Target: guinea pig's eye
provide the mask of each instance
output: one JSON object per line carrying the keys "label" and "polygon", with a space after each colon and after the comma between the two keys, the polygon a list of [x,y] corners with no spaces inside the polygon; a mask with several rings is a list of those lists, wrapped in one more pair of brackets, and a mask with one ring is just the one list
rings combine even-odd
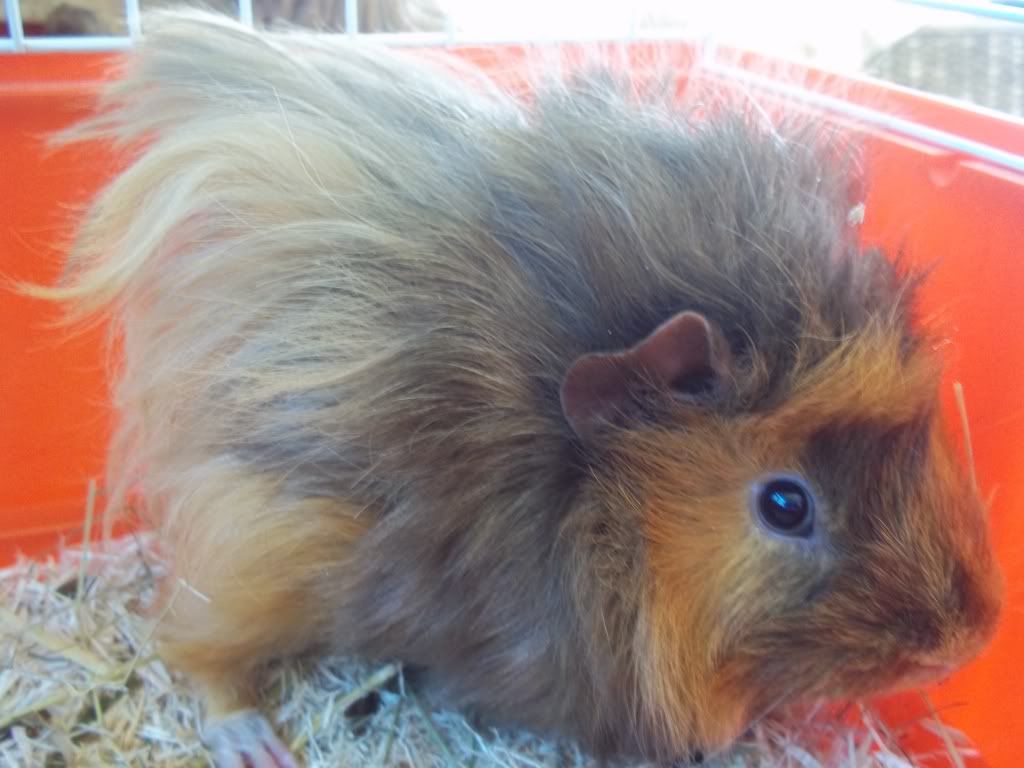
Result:
{"label": "guinea pig's eye", "polygon": [[813,494],[803,481],[795,477],[771,477],[760,482],[754,489],[753,500],[755,511],[762,524],[774,533],[791,537],[809,537],[813,529],[815,506]]}

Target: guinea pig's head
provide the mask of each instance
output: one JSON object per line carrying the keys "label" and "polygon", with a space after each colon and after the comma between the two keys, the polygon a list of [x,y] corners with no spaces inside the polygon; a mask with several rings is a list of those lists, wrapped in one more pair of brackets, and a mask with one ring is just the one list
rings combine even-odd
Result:
{"label": "guinea pig's head", "polygon": [[568,422],[584,442],[595,446],[616,478],[604,488],[611,507],[636,509],[641,533],[645,594],[639,632],[636,676],[657,735],[657,752],[690,747],[712,750],[729,745],[756,719],[782,704],[812,699],[856,698],[939,681],[974,657],[991,637],[1002,602],[1002,581],[990,547],[985,510],[954,441],[947,436],[940,407],[940,369],[931,346],[910,332],[898,297],[861,315],[839,336],[826,320],[833,309],[807,313],[784,352],[741,343],[706,314],[682,310],[628,349],[587,355],[576,360],[562,383],[562,407]]}

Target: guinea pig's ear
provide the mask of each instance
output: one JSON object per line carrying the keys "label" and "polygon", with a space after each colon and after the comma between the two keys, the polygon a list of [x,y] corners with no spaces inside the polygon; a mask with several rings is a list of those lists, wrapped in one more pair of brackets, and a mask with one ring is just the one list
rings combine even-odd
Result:
{"label": "guinea pig's ear", "polygon": [[672,317],[631,348],[621,352],[588,354],[577,359],[567,371],[561,387],[561,403],[564,416],[577,435],[585,439],[590,436],[598,425],[610,419],[627,405],[637,388],[648,382],[684,391],[710,377],[727,375],[731,369],[731,356],[727,342],[718,330],[700,313],[686,311]]}

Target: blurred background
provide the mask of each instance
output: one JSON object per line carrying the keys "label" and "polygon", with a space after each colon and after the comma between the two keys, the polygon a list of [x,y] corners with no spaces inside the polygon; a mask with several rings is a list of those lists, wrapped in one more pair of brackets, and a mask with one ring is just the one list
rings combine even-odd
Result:
{"label": "blurred background", "polygon": [[[320,30],[392,34],[442,35],[448,40],[483,42],[553,39],[697,38],[753,50],[849,75],[862,75],[1013,115],[1024,116],[1024,0],[949,2],[942,0],[745,0],[452,0],[255,0],[239,9],[238,0],[207,0],[202,6],[248,18],[260,28],[290,24]],[[32,39],[79,36],[98,38],[127,35],[134,21],[121,0],[5,0],[0,9],[0,35],[11,37],[8,21],[19,9],[24,37],[30,48]],[[142,11],[171,4],[171,0],[137,0]]]}

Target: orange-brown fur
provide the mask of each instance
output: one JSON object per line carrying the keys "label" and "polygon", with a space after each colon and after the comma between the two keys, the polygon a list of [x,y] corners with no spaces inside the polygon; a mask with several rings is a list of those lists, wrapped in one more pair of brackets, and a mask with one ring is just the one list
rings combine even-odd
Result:
{"label": "orange-brown fur", "polygon": [[332,499],[283,500],[278,482],[234,470],[223,471],[204,479],[174,513],[174,526],[166,530],[161,542],[173,569],[163,585],[162,598],[153,609],[159,618],[158,637],[161,653],[173,665],[190,676],[207,694],[213,717],[257,704],[253,686],[259,666],[284,654],[298,654],[316,647],[328,626],[323,595],[340,587],[336,582],[350,549],[367,528],[366,516]]}
{"label": "orange-brown fur", "polygon": [[[750,695],[752,688],[727,672],[735,656],[745,653],[739,628],[788,609],[789,593],[774,590],[761,551],[767,544],[736,511],[745,508],[742,490],[721,495],[717,489],[745,489],[760,474],[773,468],[799,466],[809,437],[828,424],[866,422],[897,429],[919,417],[934,422],[936,360],[930,349],[903,361],[894,335],[878,332],[842,342],[830,355],[800,376],[800,386],[778,411],[737,421],[710,418],[688,426],[689,437],[685,444],[666,432],[642,437],[625,455],[661,457],[661,461],[646,460],[634,471],[650,483],[645,523],[652,575],[650,616],[653,632],[648,651],[652,666],[650,695],[665,714],[666,728],[686,728],[675,740],[696,733],[701,744],[725,746],[743,724],[765,713],[774,702]],[[979,582],[980,612],[995,614],[1002,588],[983,529],[964,525],[963,518],[954,516],[952,531],[920,529],[933,520],[914,520],[902,534],[926,542],[942,536]],[[931,450],[937,464],[925,487],[940,505],[942,499],[966,497],[972,505],[978,502],[965,486],[963,472],[942,436],[942,424],[934,423]],[[920,655],[930,660],[965,661],[975,656],[990,636],[991,624],[981,621],[982,631],[951,631],[936,649]],[[878,636],[851,632],[822,666],[844,664],[843,649],[859,645],[882,660],[871,681],[900,667],[874,648]],[[944,585],[927,583],[947,571],[937,561],[923,566],[913,590],[924,592],[931,586],[941,595]],[[702,518],[687,515],[695,499],[701,499]],[[849,696],[863,692],[858,681],[848,685]],[[688,469],[700,464],[701,474],[688,478]],[[922,554],[940,560],[946,552]],[[921,654],[912,647],[907,655]]]}

